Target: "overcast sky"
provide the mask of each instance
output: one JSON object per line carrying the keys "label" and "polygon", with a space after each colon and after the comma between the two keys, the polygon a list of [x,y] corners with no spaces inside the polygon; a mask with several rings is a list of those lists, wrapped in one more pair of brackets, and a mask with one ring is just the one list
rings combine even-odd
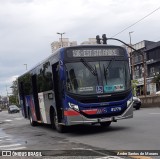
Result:
{"label": "overcast sky", "polygon": [[[55,32],[63,32],[67,33],[62,37],[68,38],[72,41],[76,40],[79,44],[89,38],[94,38],[97,34],[102,35],[104,32],[109,38],[131,25],[147,15],[159,7],[160,7],[160,1],[156,0],[90,0],[0,0],[0,95],[6,95],[6,86],[9,92],[11,92],[10,88],[12,81],[16,79],[17,76],[23,74],[25,71],[25,64],[27,64],[29,69],[33,67],[37,63],[52,53],[50,43],[59,39],[59,35]],[[160,9],[155,12],[135,25],[115,37],[129,43],[129,31],[135,31],[132,34],[132,42],[135,43],[145,40],[156,41],[160,41]]]}

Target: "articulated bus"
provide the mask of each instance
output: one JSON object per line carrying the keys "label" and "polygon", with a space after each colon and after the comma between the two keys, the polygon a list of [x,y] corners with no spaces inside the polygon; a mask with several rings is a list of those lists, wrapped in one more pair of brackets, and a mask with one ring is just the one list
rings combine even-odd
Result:
{"label": "articulated bus", "polygon": [[22,113],[24,117],[29,119],[32,126],[34,126],[40,123],[50,124],[60,132],[64,132],[67,126],[89,123],[90,124],[99,124],[103,127],[108,127],[111,123],[121,119],[133,118],[133,105],[131,84],[129,64],[128,56],[126,51],[123,47],[111,45],[78,45],[80,46],[67,47],[61,48],[49,57],[37,65],[35,67],[18,78],[19,96],[22,109]]}

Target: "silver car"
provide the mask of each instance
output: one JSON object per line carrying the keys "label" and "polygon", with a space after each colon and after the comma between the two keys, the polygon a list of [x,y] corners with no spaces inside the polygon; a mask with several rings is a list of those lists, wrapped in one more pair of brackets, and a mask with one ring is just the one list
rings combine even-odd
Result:
{"label": "silver car", "polygon": [[15,105],[10,105],[8,108],[8,113],[19,113],[20,111],[20,109]]}
{"label": "silver car", "polygon": [[133,96],[133,108],[136,108],[134,109],[139,110],[141,106],[141,101],[137,96]]}

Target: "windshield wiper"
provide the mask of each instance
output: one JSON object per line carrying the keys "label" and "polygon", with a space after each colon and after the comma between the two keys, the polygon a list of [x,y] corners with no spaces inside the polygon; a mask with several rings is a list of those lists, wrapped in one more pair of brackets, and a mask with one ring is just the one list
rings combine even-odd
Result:
{"label": "windshield wiper", "polygon": [[108,70],[111,65],[111,63],[115,60],[114,56],[109,62],[109,63],[105,69],[104,63],[103,65],[104,75],[106,83],[107,85],[107,78]]}
{"label": "windshield wiper", "polygon": [[105,71],[106,74],[108,70],[108,69],[113,61],[115,60],[114,56],[109,62],[109,63],[106,68]]}
{"label": "windshield wiper", "polygon": [[88,69],[94,76],[98,76],[97,71],[95,66],[95,69],[84,59],[82,57],[80,61],[87,67],[85,68],[89,68]]}
{"label": "windshield wiper", "polygon": [[86,66],[86,69],[87,67],[89,71],[95,76],[96,76],[98,84],[99,86],[99,80],[97,70],[95,65],[95,69],[91,66],[93,65],[91,65],[84,59],[82,57],[80,61]]}

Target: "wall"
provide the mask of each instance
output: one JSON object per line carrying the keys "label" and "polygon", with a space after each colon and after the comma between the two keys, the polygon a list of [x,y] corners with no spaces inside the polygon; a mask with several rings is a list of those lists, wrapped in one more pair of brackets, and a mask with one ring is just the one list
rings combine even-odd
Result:
{"label": "wall", "polygon": [[154,96],[140,97],[140,98],[142,102],[142,107],[160,107],[160,95],[156,95],[158,96]]}

